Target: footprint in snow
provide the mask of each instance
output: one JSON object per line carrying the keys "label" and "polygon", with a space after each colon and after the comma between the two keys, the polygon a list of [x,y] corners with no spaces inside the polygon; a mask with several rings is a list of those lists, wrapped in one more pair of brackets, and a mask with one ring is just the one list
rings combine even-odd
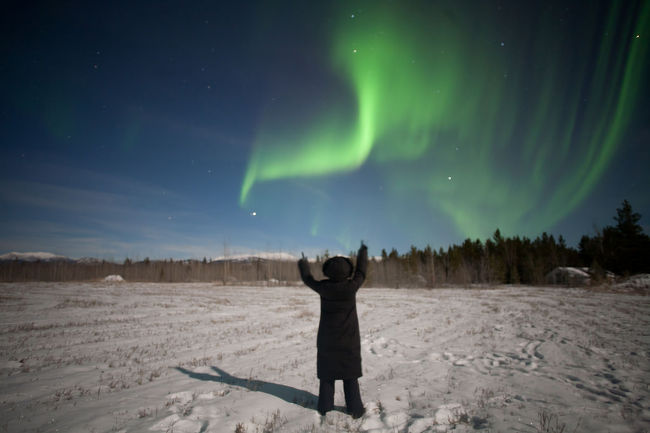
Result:
{"label": "footprint in snow", "polygon": [[433,361],[445,361],[450,363],[455,366],[466,366],[470,365],[475,358],[471,355],[455,354],[449,352],[439,353],[434,353],[429,354],[429,359]]}
{"label": "footprint in snow", "polygon": [[382,418],[382,414],[380,409],[375,402],[367,402],[365,406],[366,411],[362,419],[361,430],[365,432],[382,433],[388,430],[388,426],[383,422]]}
{"label": "footprint in snow", "polygon": [[172,431],[176,433],[196,433],[202,431],[204,431],[205,425],[198,422],[180,418],[177,414],[173,414],[160,421],[148,429],[151,431],[160,431],[167,432]]}
{"label": "footprint in snow", "polygon": [[387,340],[383,337],[380,337],[376,339],[364,339],[362,343],[362,347],[369,353],[378,357],[392,357],[396,356],[403,357],[403,353],[400,353],[401,344],[394,339]]}
{"label": "footprint in snow", "polygon": [[418,418],[410,425],[408,429],[408,433],[427,433],[431,432],[436,431],[434,425],[435,419],[430,417],[424,418]]}
{"label": "footprint in snow", "polygon": [[383,408],[379,407],[376,402],[370,402],[365,404],[366,411],[364,415],[361,419],[360,431],[374,433],[393,433],[397,431],[404,431],[409,421],[409,417],[407,413],[400,411],[389,414],[385,413]]}

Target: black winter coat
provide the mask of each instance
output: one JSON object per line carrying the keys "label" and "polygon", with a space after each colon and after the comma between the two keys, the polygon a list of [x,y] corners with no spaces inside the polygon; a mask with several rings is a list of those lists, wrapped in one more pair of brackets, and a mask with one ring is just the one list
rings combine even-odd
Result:
{"label": "black winter coat", "polygon": [[367,265],[367,248],[363,244],[358,253],[356,270],[352,274],[352,264],[349,259],[342,257],[334,257],[325,262],[323,266],[323,273],[329,278],[318,282],[312,277],[307,260],[303,259],[298,262],[301,277],[304,283],[320,295],[321,303],[321,313],[317,339],[317,374],[319,379],[333,380],[358,378],[362,376],[360,345],[360,336],[356,304],[356,292],[365,280]]}

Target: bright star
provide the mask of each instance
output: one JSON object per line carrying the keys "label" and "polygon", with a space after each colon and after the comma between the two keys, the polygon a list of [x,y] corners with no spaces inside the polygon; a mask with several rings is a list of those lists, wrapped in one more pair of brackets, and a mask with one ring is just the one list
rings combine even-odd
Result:
{"label": "bright star", "polygon": [[451,181],[452,179],[452,177],[450,176],[448,176],[448,180]]}

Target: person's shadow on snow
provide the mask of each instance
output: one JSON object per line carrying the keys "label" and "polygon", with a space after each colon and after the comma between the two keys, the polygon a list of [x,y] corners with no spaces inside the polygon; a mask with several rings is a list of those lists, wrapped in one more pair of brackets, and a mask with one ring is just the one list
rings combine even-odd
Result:
{"label": "person's shadow on snow", "polygon": [[[174,367],[180,372],[185,374],[191,378],[206,381],[212,381],[245,388],[252,391],[263,392],[281,399],[287,402],[301,406],[308,409],[315,409],[318,397],[310,392],[288,386],[250,378],[240,378],[231,375],[217,367],[213,366],[212,368],[219,376],[205,373],[198,373],[179,367]],[[341,406],[335,406],[333,410],[345,413],[345,407]]]}

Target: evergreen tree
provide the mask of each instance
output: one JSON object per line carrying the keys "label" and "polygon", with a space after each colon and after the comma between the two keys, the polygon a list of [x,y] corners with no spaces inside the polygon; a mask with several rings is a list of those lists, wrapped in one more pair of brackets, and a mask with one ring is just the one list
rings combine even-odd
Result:
{"label": "evergreen tree", "polygon": [[614,218],[617,224],[615,228],[608,228],[606,235],[605,241],[612,250],[611,261],[612,269],[619,273],[631,273],[631,274],[650,271],[650,238],[643,233],[643,229],[639,222],[641,218],[640,214],[633,211],[630,203],[625,199],[620,208],[616,209],[617,214]]}
{"label": "evergreen tree", "polygon": [[617,223],[616,228],[621,236],[626,239],[632,239],[641,236],[643,232],[643,228],[638,223],[641,218],[640,214],[633,211],[630,203],[626,200],[624,200],[620,208],[616,210],[617,214],[614,218]]}
{"label": "evergreen tree", "polygon": [[620,275],[644,272],[650,272],[650,238],[643,232],[643,228],[639,223],[641,215],[633,211],[631,204],[626,199],[616,211],[615,221],[617,226],[607,226],[593,237],[583,236],[579,244],[579,253],[582,263],[593,268],[611,271]]}

